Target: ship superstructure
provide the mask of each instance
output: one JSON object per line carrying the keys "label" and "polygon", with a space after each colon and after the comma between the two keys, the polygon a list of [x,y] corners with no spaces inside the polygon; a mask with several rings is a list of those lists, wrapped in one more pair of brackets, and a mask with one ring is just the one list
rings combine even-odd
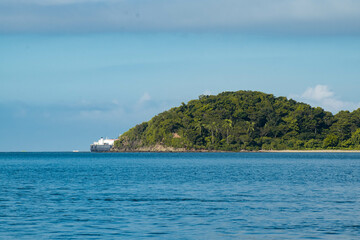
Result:
{"label": "ship superstructure", "polygon": [[109,150],[113,147],[115,139],[107,139],[109,138],[104,139],[102,136],[99,140],[99,141],[95,142],[89,146],[91,147],[90,148],[91,152],[106,152],[111,151]]}

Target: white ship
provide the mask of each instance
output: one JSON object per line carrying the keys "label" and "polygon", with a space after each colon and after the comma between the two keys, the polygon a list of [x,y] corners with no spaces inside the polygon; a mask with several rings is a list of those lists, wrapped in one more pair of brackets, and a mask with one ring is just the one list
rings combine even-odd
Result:
{"label": "white ship", "polygon": [[109,150],[113,147],[115,139],[107,139],[109,138],[104,139],[102,136],[99,140],[99,141],[95,142],[89,146],[91,147],[90,148],[91,152],[106,152],[111,151]]}

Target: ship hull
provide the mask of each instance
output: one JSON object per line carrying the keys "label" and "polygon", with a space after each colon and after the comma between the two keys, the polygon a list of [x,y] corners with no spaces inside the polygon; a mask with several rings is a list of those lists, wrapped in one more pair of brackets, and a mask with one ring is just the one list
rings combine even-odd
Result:
{"label": "ship hull", "polygon": [[90,147],[90,151],[93,152],[106,152],[110,151],[110,150],[112,147],[112,145],[91,145]]}

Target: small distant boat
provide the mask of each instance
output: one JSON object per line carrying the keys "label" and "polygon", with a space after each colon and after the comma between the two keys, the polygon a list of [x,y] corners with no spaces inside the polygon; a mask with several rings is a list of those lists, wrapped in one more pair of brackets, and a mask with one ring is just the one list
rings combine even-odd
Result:
{"label": "small distant boat", "polygon": [[79,152],[79,150],[74,150],[71,152]]}

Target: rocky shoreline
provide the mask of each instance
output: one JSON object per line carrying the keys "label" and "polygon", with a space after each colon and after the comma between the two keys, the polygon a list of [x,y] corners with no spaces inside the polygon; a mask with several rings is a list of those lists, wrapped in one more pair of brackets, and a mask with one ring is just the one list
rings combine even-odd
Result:
{"label": "rocky shoreline", "polygon": [[159,144],[154,146],[140,147],[136,149],[131,149],[127,148],[123,149],[111,149],[110,152],[152,152],[163,153],[161,152],[168,153],[174,152],[177,153],[187,153],[185,152],[194,153],[219,153],[223,152],[234,153],[241,153],[239,152],[248,153],[360,153],[360,150],[340,150],[342,149],[336,150],[337,149],[331,150],[327,149],[319,150],[265,150],[251,151],[247,150],[235,151],[208,150],[204,149],[191,149],[181,148],[167,147]]}

